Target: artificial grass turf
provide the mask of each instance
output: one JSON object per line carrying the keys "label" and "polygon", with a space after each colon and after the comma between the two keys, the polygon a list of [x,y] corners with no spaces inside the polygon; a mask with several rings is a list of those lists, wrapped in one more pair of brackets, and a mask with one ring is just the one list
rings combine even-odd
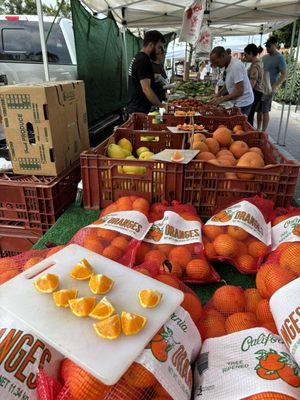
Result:
{"label": "artificial grass turf", "polygon": [[[78,206],[72,205],[57,221],[38,242],[34,245],[34,249],[43,249],[48,241],[58,245],[67,243],[79,229],[90,224],[98,218],[100,211],[86,210]],[[236,268],[224,263],[214,263],[214,267],[221,277],[222,281],[218,283],[207,284],[203,285],[190,284],[189,286],[197,293],[203,304],[207,302],[211,297],[214,291],[219,287],[225,284],[230,284],[240,286],[244,288],[255,287],[255,275],[249,275],[241,274]]]}

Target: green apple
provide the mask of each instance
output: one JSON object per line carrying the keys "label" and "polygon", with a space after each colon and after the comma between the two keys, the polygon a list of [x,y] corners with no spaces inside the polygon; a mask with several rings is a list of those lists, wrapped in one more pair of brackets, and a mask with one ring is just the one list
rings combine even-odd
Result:
{"label": "green apple", "polygon": [[141,147],[137,149],[136,152],[136,153],[138,157],[144,152],[149,152],[150,150],[146,147]]}
{"label": "green apple", "polygon": [[154,153],[149,151],[144,151],[146,152],[142,152],[139,157],[140,160],[147,160],[151,159],[154,155]]}

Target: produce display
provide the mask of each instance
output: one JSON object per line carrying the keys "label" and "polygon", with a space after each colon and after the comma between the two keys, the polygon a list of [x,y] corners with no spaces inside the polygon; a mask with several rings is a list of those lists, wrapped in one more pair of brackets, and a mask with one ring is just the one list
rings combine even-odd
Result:
{"label": "produce display", "polygon": [[[181,82],[173,90],[176,99],[171,102],[175,114],[165,116],[179,132],[165,130],[158,110],[149,114],[146,127],[140,113],[134,121],[137,128],[125,127],[104,142],[100,157],[111,167],[98,175],[113,177],[112,185],[99,184],[98,202],[102,191],[107,198],[97,220],[77,232],[68,244],[76,244],[104,257],[104,272],[88,256],[77,258],[62,279],[58,271],[45,270],[30,281],[30,289],[42,301],[46,299],[55,315],[66,315],[77,324],[87,324],[98,346],[113,344],[111,356],[118,360],[118,346],[126,339],[126,358],[131,344],[143,337],[151,326],[156,312],[162,315],[164,304],[172,298],[163,291],[174,287],[181,296],[176,306],[181,304],[170,316],[153,337],[156,327],[142,344],[139,355],[115,385],[107,386],[80,365],[86,365],[69,352],[64,353],[77,362],[64,357],[41,340],[25,325],[13,319],[4,309],[0,309],[2,360],[0,364],[0,400],[23,399],[28,400],[300,400],[300,212],[298,208],[276,208],[274,198],[283,191],[279,172],[272,180],[271,201],[265,194],[266,183],[258,175],[267,176],[277,159],[268,153],[257,132],[253,141],[246,133],[247,125],[238,116],[231,121],[221,118],[210,121],[197,113],[215,91],[209,82]],[[0,259],[0,286],[32,267],[65,248],[66,244],[43,250],[33,250],[14,257]],[[113,267],[122,267],[111,262],[121,263],[123,270],[150,283],[128,292],[123,290],[121,277],[114,275]],[[144,163],[166,148],[171,154],[171,162],[163,161]],[[188,194],[184,203],[172,199],[180,198],[170,183],[174,176],[182,199]],[[204,205],[211,209],[205,224],[199,216]],[[185,164],[181,162],[192,152],[184,149],[200,151],[193,160]],[[132,310],[116,292],[120,287],[127,299],[133,302]],[[78,345],[82,347],[90,345],[85,336]],[[172,167],[170,175],[164,174],[168,165]],[[254,185],[262,192],[252,195]],[[60,331],[64,329],[64,318],[61,319]],[[72,333],[66,329],[66,334],[72,341]],[[180,136],[175,147],[170,143]],[[165,187],[170,196],[166,202]],[[191,166],[200,171],[195,175]],[[193,121],[207,121],[197,125]],[[202,302],[192,289],[197,290]],[[238,277],[244,284],[234,281]],[[27,339],[28,353],[24,344]],[[106,361],[100,357],[99,364]]]}
{"label": "produce display", "polygon": [[214,86],[209,82],[196,82],[191,81],[187,82],[181,82],[172,90],[172,94],[183,95],[189,98],[194,98],[203,102],[204,103],[210,96],[214,94]]}

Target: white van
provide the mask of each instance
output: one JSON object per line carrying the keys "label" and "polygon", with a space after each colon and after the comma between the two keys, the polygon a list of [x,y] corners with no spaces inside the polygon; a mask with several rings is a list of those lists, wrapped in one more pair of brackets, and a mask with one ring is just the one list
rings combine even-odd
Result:
{"label": "white van", "polygon": [[[32,16],[0,15],[0,85],[7,84],[38,82],[45,80],[37,16]],[[71,20],[64,18],[57,18],[51,29],[54,17],[48,17],[44,16],[44,23],[45,37],[47,37],[50,27],[51,30],[47,42],[47,47],[50,79],[54,81],[77,79],[77,70],[73,28]]]}

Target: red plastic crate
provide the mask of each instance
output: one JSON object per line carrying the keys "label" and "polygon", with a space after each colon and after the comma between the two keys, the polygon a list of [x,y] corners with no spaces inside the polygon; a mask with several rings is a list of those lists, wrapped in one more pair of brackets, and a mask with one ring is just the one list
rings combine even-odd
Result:
{"label": "red plastic crate", "polygon": [[80,166],[78,161],[57,177],[18,175],[11,173],[0,174],[0,228],[14,226],[37,233],[41,235],[49,229],[68,206],[75,200],[78,182],[80,181]]}
{"label": "red plastic crate", "polygon": [[18,228],[19,227],[14,227],[10,228],[0,228],[0,258],[14,256],[23,252],[31,249],[34,244],[40,239],[40,236],[30,231]]}
{"label": "red plastic crate", "polygon": [[[230,202],[240,198],[252,196],[256,194],[262,194],[267,198],[273,200],[276,206],[283,207],[290,205],[293,199],[296,187],[300,164],[293,160],[290,160],[279,151],[268,139],[268,134],[259,131],[255,131],[243,136],[243,140],[251,147],[260,147],[264,154],[265,162],[268,167],[262,168],[242,168],[234,166],[230,167],[217,166],[205,161],[193,160],[185,166],[184,171],[183,198],[183,202],[193,204],[202,218],[209,218],[219,209]],[[226,176],[227,173],[249,173],[255,175],[252,180],[231,179]]]}
{"label": "red plastic crate", "polygon": [[[147,116],[146,114],[138,113],[134,113],[126,122],[117,128],[118,131],[128,130],[128,129],[149,134],[149,131],[143,131],[144,122],[147,117],[149,121],[150,134],[154,134],[152,132],[163,131],[169,132],[166,126],[176,126],[179,124],[183,124],[186,120],[189,121],[190,117],[178,116],[171,114],[165,114],[163,118],[163,124],[152,124],[152,118]],[[247,117],[241,114],[240,115],[230,116],[221,116],[217,115],[213,116],[193,116],[195,124],[200,124],[204,125],[205,129],[212,133],[217,129],[219,125],[224,124],[227,128],[232,129],[237,125],[241,125],[245,132],[255,131],[254,127],[247,121]]]}
{"label": "red plastic crate", "polygon": [[[97,210],[105,207],[122,196],[131,195],[136,195],[141,196],[152,202],[158,202],[164,200],[170,201],[175,199],[180,201],[182,196],[183,172],[183,165],[174,163],[151,160],[144,161],[138,160],[118,160],[106,157],[106,149],[110,143],[116,142],[122,138],[126,138],[130,140],[134,149],[145,146],[155,153],[159,152],[167,148],[182,149],[184,145],[184,134],[173,134],[170,132],[135,132],[129,129],[125,129],[121,130],[117,129],[113,135],[94,149],[82,153],[80,158],[81,164],[81,172],[83,184],[83,201],[85,209],[92,209]],[[146,174],[128,174],[120,173],[118,167],[125,166],[137,166],[146,168]],[[144,135],[158,138],[158,141],[147,141],[143,140]]]}

